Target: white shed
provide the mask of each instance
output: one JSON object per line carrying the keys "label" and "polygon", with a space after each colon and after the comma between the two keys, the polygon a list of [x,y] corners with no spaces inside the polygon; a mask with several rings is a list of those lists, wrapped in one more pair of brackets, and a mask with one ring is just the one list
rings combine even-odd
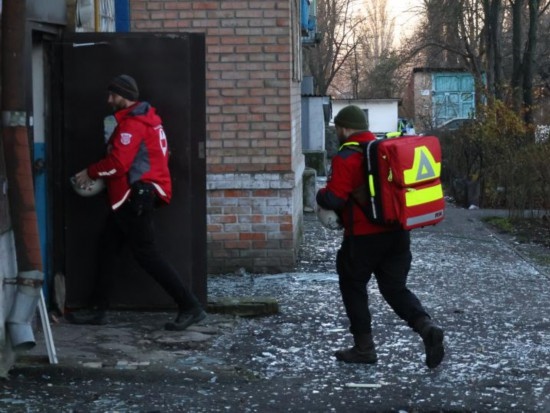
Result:
{"label": "white shed", "polygon": [[366,114],[369,125],[369,130],[374,133],[380,135],[396,130],[398,123],[398,107],[399,99],[334,99],[332,102],[332,117],[330,123],[333,124],[334,118],[343,107],[353,104],[361,108]]}

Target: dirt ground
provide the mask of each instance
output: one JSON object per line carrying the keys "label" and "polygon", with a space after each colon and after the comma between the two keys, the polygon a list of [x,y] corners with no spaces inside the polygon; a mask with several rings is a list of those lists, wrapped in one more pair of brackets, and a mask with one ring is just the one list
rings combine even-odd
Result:
{"label": "dirt ground", "polygon": [[540,265],[545,266],[550,265],[550,220],[549,215],[542,215],[541,217],[535,218],[517,218],[513,219],[500,217],[487,217],[482,220],[500,236],[507,238],[515,245],[518,252],[526,254],[531,259]]}
{"label": "dirt ground", "polygon": [[532,243],[541,245],[547,248],[550,248],[550,217],[544,215],[543,218],[520,219],[510,220],[510,223],[512,227],[509,231],[503,231],[513,236],[521,243]]}

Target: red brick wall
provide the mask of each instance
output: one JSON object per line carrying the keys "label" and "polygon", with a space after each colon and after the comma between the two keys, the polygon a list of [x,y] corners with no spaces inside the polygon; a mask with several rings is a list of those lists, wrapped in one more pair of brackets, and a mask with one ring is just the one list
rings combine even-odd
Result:
{"label": "red brick wall", "polygon": [[292,62],[300,57],[293,55],[291,28],[293,23],[292,0],[205,1],[173,0],[130,0],[132,31],[171,31],[200,32],[206,34],[207,165],[208,217],[208,273],[230,272],[242,268],[252,272],[278,272],[292,269],[300,240],[302,217],[302,174],[304,163],[301,148],[299,79],[293,79]]}

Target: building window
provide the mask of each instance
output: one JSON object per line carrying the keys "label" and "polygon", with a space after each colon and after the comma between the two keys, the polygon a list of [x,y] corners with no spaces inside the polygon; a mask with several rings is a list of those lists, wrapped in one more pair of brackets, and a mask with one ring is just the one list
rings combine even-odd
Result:
{"label": "building window", "polygon": [[114,0],[77,0],[76,4],[75,23],[75,32],[116,32],[115,17],[115,7]]}
{"label": "building window", "polygon": [[99,32],[116,32],[115,19],[115,11],[114,0],[99,0]]}

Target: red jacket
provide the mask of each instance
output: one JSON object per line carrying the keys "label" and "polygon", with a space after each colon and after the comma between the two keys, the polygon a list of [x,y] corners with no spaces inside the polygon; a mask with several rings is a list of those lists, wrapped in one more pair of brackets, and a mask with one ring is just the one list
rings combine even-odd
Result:
{"label": "red jacket", "polygon": [[[331,171],[326,187],[318,191],[316,198],[318,204],[323,208],[333,210],[339,215],[344,227],[344,235],[366,235],[384,232],[393,230],[393,228],[374,224],[369,220],[357,202],[351,196],[353,191],[365,184],[363,165],[363,154],[343,144],[339,151],[332,160]],[[354,133],[343,143],[356,142],[362,143],[377,139],[373,133],[367,131]]]}
{"label": "red jacket", "polygon": [[114,115],[118,124],[108,142],[106,157],[88,167],[88,174],[92,179],[103,178],[106,182],[110,204],[113,210],[121,206],[130,195],[131,185],[139,180],[153,184],[159,199],[166,203],[170,202],[172,191],[170,173],[168,167],[168,149],[167,142],[160,117],[156,114],[156,110],[146,102],[138,102],[130,107],[117,111]]}

